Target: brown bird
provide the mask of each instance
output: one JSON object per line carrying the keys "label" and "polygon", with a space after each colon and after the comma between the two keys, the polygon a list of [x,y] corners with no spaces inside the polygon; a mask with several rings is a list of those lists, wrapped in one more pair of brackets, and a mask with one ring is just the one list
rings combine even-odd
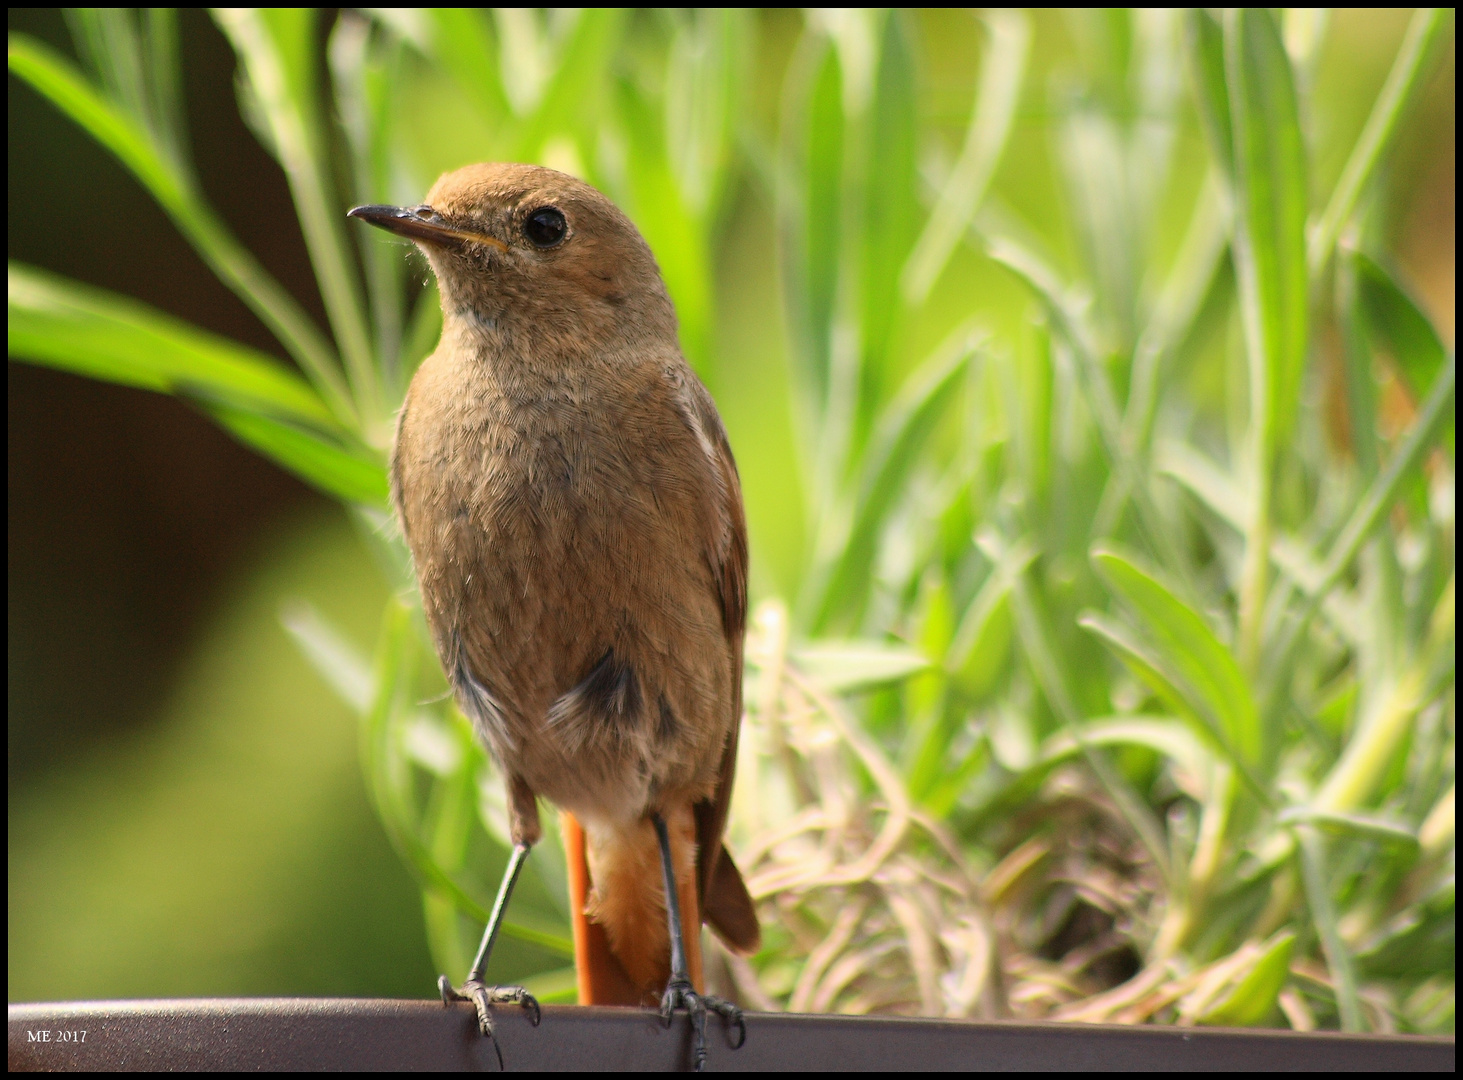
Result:
{"label": "brown bird", "polygon": [[482,1034],[492,1037],[491,1003],[537,1005],[522,987],[487,987],[484,968],[517,874],[541,833],[536,798],[542,795],[564,811],[580,1002],[660,1005],[663,1018],[685,1006],[695,1022],[695,1066],[702,1066],[707,1007],[746,1031],[736,1007],[702,994],[699,927],[703,920],[735,951],[754,952],[761,938],[752,900],[722,841],[731,792],[740,716],[747,571],[746,531],[737,470],[715,405],[679,351],[676,316],[651,251],[630,220],[597,190],[566,174],[528,165],[483,163],[443,175],[418,207],[363,206],[350,214],[418,243],[437,275],[444,317],[441,343],[415,374],[399,419],[391,469],[394,502],[415,563],[428,624],[457,700],[501,766],[507,789],[514,851],[474,965],[460,992],[442,978],[443,996],[475,1001]]}

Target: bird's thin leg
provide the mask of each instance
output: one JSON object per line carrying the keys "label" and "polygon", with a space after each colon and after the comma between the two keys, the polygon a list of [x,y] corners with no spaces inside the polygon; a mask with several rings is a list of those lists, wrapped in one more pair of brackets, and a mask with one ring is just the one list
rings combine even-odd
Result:
{"label": "bird's thin leg", "polygon": [[705,1026],[707,1009],[718,1012],[728,1025],[735,1024],[740,1032],[733,1049],[738,1048],[744,1043],[746,1035],[745,1023],[740,1009],[730,1002],[696,992],[689,978],[680,909],[667,828],[659,814],[652,814],[651,818],[658,836],[664,880],[671,953],[671,976],[662,999],[661,1014],[664,1023],[669,1026],[674,1009],[686,1007],[693,1024],[693,1063],[695,1072],[703,1071],[706,1058]]}
{"label": "bird's thin leg", "polygon": [[484,982],[486,967],[514,887],[530,850],[530,844],[518,843],[514,847],[472,967],[461,989],[454,989],[446,975],[439,976],[438,987],[445,1005],[455,1001],[470,1001],[475,1004],[481,1033],[492,1041],[502,1068],[502,1056],[496,1042],[490,1004],[516,1003],[531,1011],[531,1021],[536,1027],[540,1019],[540,1007],[535,998],[522,986],[487,986]]}

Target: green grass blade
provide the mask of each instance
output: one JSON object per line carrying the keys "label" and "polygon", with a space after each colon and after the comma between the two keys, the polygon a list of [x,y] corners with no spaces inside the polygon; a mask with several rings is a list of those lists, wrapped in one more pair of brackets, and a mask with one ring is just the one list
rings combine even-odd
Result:
{"label": "green grass blade", "polygon": [[1420,462],[1445,420],[1452,418],[1451,406],[1454,400],[1456,357],[1450,352],[1407,434],[1384,469],[1371,484],[1334,543],[1325,561],[1320,581],[1312,594],[1312,606],[1319,603],[1347,570],[1360,548],[1394,500],[1400,484]]}
{"label": "green grass blade", "polygon": [[1249,374],[1250,461],[1256,500],[1239,590],[1240,614],[1239,654],[1246,671],[1258,668],[1268,568],[1271,473],[1279,441],[1291,434],[1306,357],[1308,326],[1308,277],[1305,247],[1305,228],[1308,203],[1305,151],[1290,63],[1272,14],[1265,9],[1237,9],[1225,14],[1225,64],[1234,142],[1235,258]]}
{"label": "green grass blade", "polygon": [[1405,826],[1376,816],[1353,812],[1334,811],[1305,806],[1286,807],[1276,816],[1277,823],[1284,825],[1306,823],[1371,840],[1400,846],[1416,852],[1420,845],[1415,831]]}
{"label": "green grass blade", "polygon": [[1310,238],[1308,256],[1311,273],[1319,275],[1334,250],[1337,239],[1368,183],[1384,159],[1403,112],[1421,83],[1426,60],[1436,43],[1453,22],[1453,15],[1445,9],[1419,8],[1414,14],[1392,67],[1325,209]]}
{"label": "green grass blade", "polygon": [[271,148],[286,175],[331,326],[340,348],[370,440],[384,445],[389,435],[358,282],[345,237],[345,208],[335,193],[328,158],[330,142],[319,106],[315,14],[307,9],[215,9],[215,20],[233,45],[270,133]]}
{"label": "green grass blade", "polygon": [[886,400],[894,372],[889,368],[893,334],[900,301],[899,276],[918,234],[916,61],[905,11],[895,8],[882,19],[878,64],[868,118],[869,132],[864,169],[863,245],[859,310],[862,347],[854,445],[858,445]]}
{"label": "green grass blade", "polygon": [[1189,57],[1199,110],[1214,158],[1226,175],[1232,179],[1234,174],[1234,137],[1225,68],[1223,27],[1208,9],[1194,8],[1187,13],[1186,26]]}
{"label": "green grass blade", "polygon": [[1031,36],[1029,19],[1022,13],[995,10],[982,18],[989,32],[976,97],[962,151],[903,269],[900,283],[906,303],[917,307],[925,301],[978,208],[1004,152],[1023,84]]}
{"label": "green grass blade", "polygon": [[364,715],[370,708],[375,695],[373,673],[368,659],[358,654],[354,646],[307,601],[297,600],[286,604],[280,612],[281,623],[316,670],[348,705],[359,714]]}
{"label": "green grass blade", "polygon": [[1378,388],[1374,371],[1374,361],[1366,317],[1359,298],[1360,288],[1357,259],[1344,257],[1339,262],[1335,276],[1335,300],[1344,361],[1347,415],[1346,430],[1363,479],[1370,482],[1379,470],[1384,447],[1379,428]]}
{"label": "green grass blade", "polygon": [[[1081,726],[1081,738],[1091,746],[1141,746],[1154,751],[1180,768],[1187,777],[1201,781],[1207,774],[1212,754],[1212,741],[1198,738],[1187,724],[1171,718],[1135,715],[1094,719]],[[1048,738],[1041,747],[1039,762],[1047,766],[1080,755],[1081,749],[1073,733],[1062,731]],[[1189,792],[1200,802],[1208,799],[1208,791]]]}
{"label": "green grass blade", "polygon": [[1356,1032],[1364,1030],[1354,966],[1350,950],[1341,934],[1326,872],[1327,862],[1324,842],[1312,827],[1303,825],[1296,828],[1303,885],[1313,921],[1319,934],[1333,982],[1343,1031]]}
{"label": "green grass blade", "polygon": [[259,316],[310,377],[336,417],[345,423],[354,423],[355,411],[331,348],[303,310],[229,233],[189,182],[172,168],[138,124],[97,93],[66,60],[40,43],[21,35],[11,34],[8,43],[9,68],[122,162],[153,196],[212,269]]}
{"label": "green grass blade", "polygon": [[1281,933],[1267,948],[1251,969],[1231,992],[1198,1016],[1198,1023],[1208,1025],[1235,1026],[1253,1026],[1266,1024],[1275,1012],[1279,995],[1289,978],[1290,960],[1294,949],[1295,937],[1294,933]]}
{"label": "green grass blade", "polygon": [[328,496],[346,502],[385,508],[388,498],[388,482],[384,455],[369,448],[343,446],[308,429],[274,419],[268,416],[215,404],[205,406],[218,422],[239,440],[292,472]]}
{"label": "green grass blade", "polygon": [[[1027,576],[1019,576],[1012,594],[1019,636],[1043,694],[1078,745],[1085,760],[1145,849],[1165,881],[1172,883],[1174,869],[1169,863],[1167,846],[1161,829],[1150,809],[1098,749],[1086,740],[1083,733],[1085,723],[1070,689],[1067,676],[1052,647],[1053,636]],[[979,542],[984,552],[996,562],[1001,560],[1007,545],[993,530],[982,534]]]}
{"label": "green grass blade", "polygon": [[666,64],[665,115],[666,141],[678,187],[693,216],[711,226],[717,221],[729,181],[736,175],[730,154],[730,137],[743,107],[750,55],[748,47],[754,24],[745,9],[698,9],[677,20]]}
{"label": "green grass blade", "polygon": [[1258,777],[1241,756],[1212,705],[1164,656],[1125,625],[1095,611],[1083,611],[1076,624],[1095,636],[1178,716],[1186,722],[1204,745],[1228,767],[1232,767],[1261,805],[1270,805],[1272,799]]}
{"label": "green grass blade", "polygon": [[[1394,276],[1364,253],[1352,252],[1348,258],[1356,273],[1357,297],[1370,343],[1384,351],[1396,362],[1412,395],[1417,399],[1425,398],[1447,358],[1446,350],[1437,331],[1420,306]],[[1453,442],[1454,419],[1450,414],[1444,421],[1445,438],[1451,448]]]}
{"label": "green grass blade", "polygon": [[995,566],[961,618],[945,659],[945,669],[968,696],[980,697],[1004,663],[1009,635],[1009,596],[1017,579],[1037,556],[1035,548],[1021,540],[1005,551],[1003,560]]}
{"label": "green grass blade", "polygon": [[427,36],[434,58],[452,77],[464,96],[470,101],[489,130],[500,126],[512,117],[512,109],[504,92],[499,65],[499,46],[485,11],[469,8],[430,8],[422,13],[429,30]]}
{"label": "green grass blade", "polygon": [[616,83],[620,114],[631,145],[626,168],[628,188],[625,208],[652,248],[678,316],[682,349],[703,378],[710,380],[713,299],[709,260],[703,223],[694,216],[675,177],[666,144],[663,116],[630,80],[624,78]]}
{"label": "green grass blade", "polygon": [[583,9],[560,56],[558,65],[531,116],[523,123],[518,136],[514,160],[539,161],[547,140],[562,132],[584,133],[587,139],[597,115],[607,69],[621,36],[626,14],[618,9]]}
{"label": "green grass blade", "polygon": [[931,667],[928,657],[914,650],[872,641],[822,641],[791,649],[788,654],[806,676],[830,693],[846,694],[902,681]]}
{"label": "green grass blade", "polygon": [[962,386],[964,370],[977,349],[973,329],[961,326],[908,380],[884,412],[866,453],[848,531],[825,549],[833,554],[822,575],[814,571],[805,609],[809,612],[809,628],[816,633],[826,632],[835,622],[851,621],[863,604],[880,531],[895,500],[905,485],[924,444]]}
{"label": "green grass blade", "polygon": [[[405,47],[397,35],[373,31],[372,23],[350,11],[341,13],[330,35],[327,51],[337,114],[350,151],[352,181],[349,202],[388,204],[417,200],[419,193],[402,193],[396,146],[402,137],[395,127],[398,100],[404,91],[402,75]],[[358,229],[352,236],[365,267],[368,305],[373,324],[376,364],[382,375],[384,403],[392,412],[404,395],[401,349],[406,289],[404,278],[407,265],[400,246],[382,242],[376,230]]]}
{"label": "green grass blade", "polygon": [[18,263],[8,264],[8,345],[11,356],[93,378],[160,392],[177,394],[337,430],[332,414],[308,383],[272,358],[230,340],[218,337],[128,298],[76,283]]}
{"label": "green grass blade", "polygon": [[1203,696],[1208,707],[1219,720],[1226,740],[1243,762],[1253,769],[1261,763],[1265,750],[1259,718],[1246,681],[1232,655],[1201,616],[1182,601],[1151,571],[1144,568],[1131,557],[1102,547],[1092,550],[1091,561],[1111,590],[1137,614],[1168,667],[1176,671]]}
{"label": "green grass blade", "polygon": [[780,254],[783,265],[784,298],[796,344],[793,355],[808,417],[822,417],[830,387],[831,339],[843,239],[844,193],[843,181],[845,120],[839,54],[820,33],[805,31],[792,62],[782,109],[780,161],[777,180]]}
{"label": "green grass blade", "polygon": [[1442,370],[1438,375],[1412,426],[1383,471],[1375,477],[1333,544],[1303,608],[1288,625],[1281,641],[1268,651],[1273,655],[1268,672],[1270,698],[1279,693],[1310,620],[1348,569],[1362,546],[1393,503],[1401,484],[1422,461],[1445,417],[1450,417],[1454,397],[1456,370],[1456,357],[1451,351]]}
{"label": "green grass blade", "polygon": [[1189,338],[1226,264],[1229,252],[1228,222],[1214,176],[1207,179],[1169,275],[1135,347],[1131,385],[1123,420],[1126,444],[1146,454],[1158,401],[1163,361]]}

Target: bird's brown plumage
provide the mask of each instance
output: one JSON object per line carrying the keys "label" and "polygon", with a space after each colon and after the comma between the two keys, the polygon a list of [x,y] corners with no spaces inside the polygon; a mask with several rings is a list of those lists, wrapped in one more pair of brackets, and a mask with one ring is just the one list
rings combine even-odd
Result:
{"label": "bird's brown plumage", "polygon": [[[478,165],[445,175],[396,231],[419,240],[439,280],[445,319],[441,344],[416,372],[400,417],[392,463],[393,497],[417,568],[428,624],[459,701],[505,771],[514,839],[534,843],[540,832],[534,795],[546,796],[583,826],[588,895],[579,900],[642,998],[660,993],[670,968],[658,849],[647,816],[659,812],[668,823],[689,926],[699,925],[696,910],[736,949],[756,948],[759,928],[746,889],[721,845],[732,781],[740,716],[742,642],[746,613],[747,538],[736,468],[715,405],[679,352],[674,311],[651,253],[632,223],[600,193],[564,173],[523,165]],[[564,216],[563,240],[541,247],[525,234],[526,217],[551,206]]]}

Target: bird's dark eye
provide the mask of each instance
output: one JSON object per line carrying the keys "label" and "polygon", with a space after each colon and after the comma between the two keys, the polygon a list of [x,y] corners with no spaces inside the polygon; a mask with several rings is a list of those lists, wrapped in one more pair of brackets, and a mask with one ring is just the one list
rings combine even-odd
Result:
{"label": "bird's dark eye", "polygon": [[523,225],[524,234],[532,243],[541,248],[549,248],[560,242],[566,233],[567,224],[563,214],[558,209],[551,207],[543,207],[529,214]]}

